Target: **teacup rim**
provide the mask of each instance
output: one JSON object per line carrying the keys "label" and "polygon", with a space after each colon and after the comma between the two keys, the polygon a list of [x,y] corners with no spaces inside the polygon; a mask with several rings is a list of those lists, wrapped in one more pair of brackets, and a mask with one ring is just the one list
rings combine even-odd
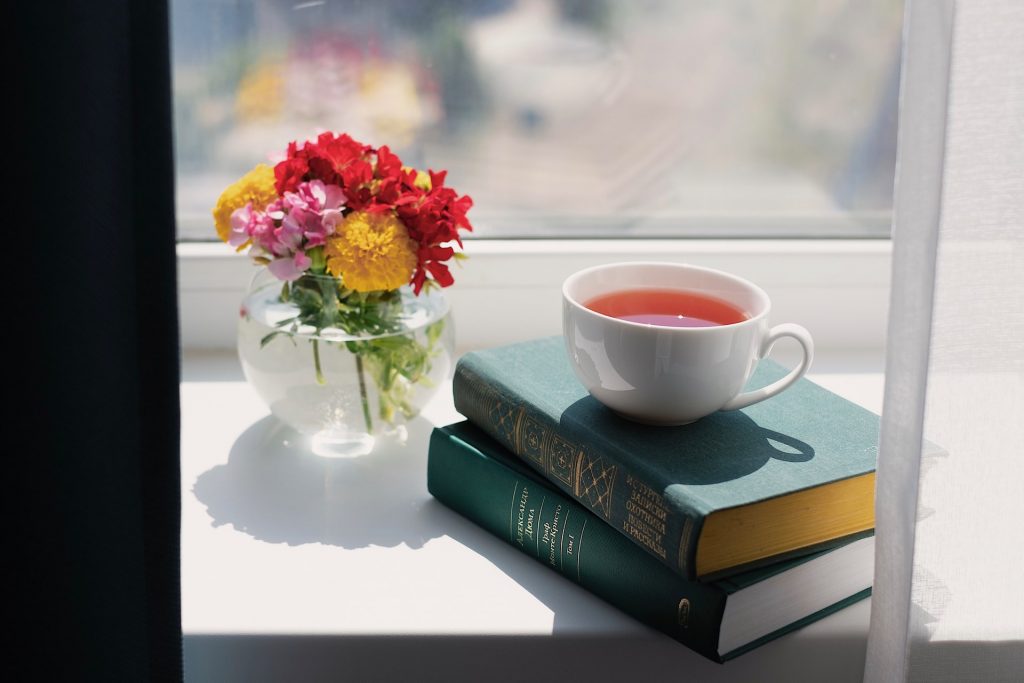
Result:
{"label": "teacup rim", "polygon": [[[712,333],[717,330],[733,330],[746,325],[756,324],[767,316],[771,309],[771,300],[763,288],[751,281],[729,272],[718,269],[686,263],[659,261],[625,261],[600,264],[579,270],[570,275],[563,281],[562,288],[563,300],[585,313],[619,324],[640,329],[663,331],[670,334],[703,334]],[[755,292],[765,303],[762,311],[740,322],[704,327],[674,327],[630,321],[600,313],[589,308],[568,293],[568,289],[575,281],[597,271],[620,267],[634,267],[637,266],[649,266],[666,267],[710,273],[738,283]]]}

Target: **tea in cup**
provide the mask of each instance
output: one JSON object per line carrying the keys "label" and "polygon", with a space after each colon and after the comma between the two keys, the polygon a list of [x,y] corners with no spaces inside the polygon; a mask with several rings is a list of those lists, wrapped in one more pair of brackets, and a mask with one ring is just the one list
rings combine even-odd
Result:
{"label": "tea in cup", "polygon": [[[563,331],[570,362],[578,379],[595,399],[627,419],[654,425],[684,425],[717,411],[743,408],[778,394],[804,375],[813,358],[813,342],[808,330],[797,324],[784,324],[768,327],[771,300],[759,286],[723,271],[682,264],[654,262],[633,262],[598,266],[574,273],[563,284]],[[760,359],[766,357],[775,341],[786,336],[797,339],[804,352],[799,366],[781,379],[765,387],[740,393]]]}

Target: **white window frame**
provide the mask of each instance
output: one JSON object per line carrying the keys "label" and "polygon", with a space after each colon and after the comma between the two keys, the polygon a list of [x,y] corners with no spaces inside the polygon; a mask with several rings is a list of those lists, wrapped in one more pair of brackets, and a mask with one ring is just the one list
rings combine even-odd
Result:
{"label": "white window frame", "polygon": [[[722,269],[750,279],[766,289],[773,302],[771,322],[797,322],[807,327],[814,337],[819,357],[824,353],[880,353],[884,347],[889,297],[891,245],[889,239],[736,239],[528,240],[476,240],[465,243],[470,259],[455,271],[456,285],[445,290],[453,309],[459,349],[481,348],[561,332],[561,283],[568,274],[588,266],[617,261],[675,261]],[[239,303],[255,270],[248,258],[219,243],[181,242],[178,246],[181,339],[184,350],[234,348]]]}

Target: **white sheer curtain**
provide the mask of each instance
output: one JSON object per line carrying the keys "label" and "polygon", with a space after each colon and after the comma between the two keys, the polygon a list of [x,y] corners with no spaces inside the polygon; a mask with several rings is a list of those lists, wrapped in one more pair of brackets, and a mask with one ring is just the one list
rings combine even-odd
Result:
{"label": "white sheer curtain", "polygon": [[1024,0],[907,0],[894,229],[893,290],[890,313],[886,387],[878,473],[876,574],[865,681],[1024,681]]}

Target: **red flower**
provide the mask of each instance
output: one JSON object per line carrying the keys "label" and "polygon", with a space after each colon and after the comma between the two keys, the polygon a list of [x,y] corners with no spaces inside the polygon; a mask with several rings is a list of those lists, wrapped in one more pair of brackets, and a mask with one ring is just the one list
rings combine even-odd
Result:
{"label": "red flower", "polygon": [[376,165],[376,178],[383,180],[390,180],[399,181],[403,174],[402,167],[402,163],[399,157],[391,152],[388,146],[381,146],[376,153],[377,164]]}
{"label": "red flower", "polygon": [[308,142],[306,148],[310,158],[310,167],[314,171],[313,178],[321,180],[326,183],[339,184],[338,181],[347,167],[354,162],[361,162],[365,164],[364,157],[372,152],[372,148],[356,141],[346,134],[336,137],[331,133],[325,133],[319,136],[317,144],[311,148]]}
{"label": "red flower", "polygon": [[461,246],[460,230],[473,230],[466,215],[473,202],[468,196],[458,196],[454,190],[443,186],[446,173],[430,171],[432,189],[426,191],[414,186],[415,176],[406,176],[403,195],[395,204],[396,212],[406,225],[411,238],[419,243],[417,268],[413,275],[412,283],[415,293],[419,294],[427,279],[428,273],[442,288],[451,285],[454,280],[447,266],[442,262],[450,259],[455,253],[453,248],[444,245],[454,242]]}
{"label": "red flower", "polygon": [[277,164],[274,169],[275,177],[275,187],[279,196],[283,196],[287,192],[294,192],[300,183],[304,181],[309,172],[309,168],[307,160],[303,158],[291,158]]}
{"label": "red flower", "polygon": [[287,150],[287,159],[279,163],[275,168],[276,187],[279,194],[283,195],[287,191],[294,191],[301,182],[317,179],[326,183],[339,185],[345,188],[345,174],[353,164],[362,164],[369,165],[364,158],[373,152],[372,148],[356,141],[346,134],[337,136],[329,132],[320,135],[315,143],[307,141],[300,150],[295,142],[290,143]]}

